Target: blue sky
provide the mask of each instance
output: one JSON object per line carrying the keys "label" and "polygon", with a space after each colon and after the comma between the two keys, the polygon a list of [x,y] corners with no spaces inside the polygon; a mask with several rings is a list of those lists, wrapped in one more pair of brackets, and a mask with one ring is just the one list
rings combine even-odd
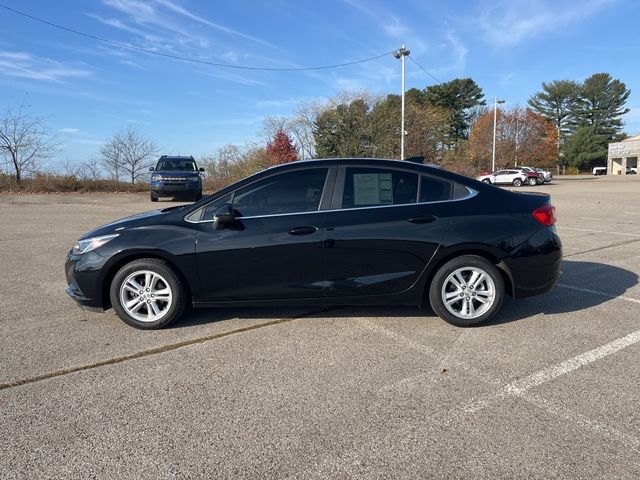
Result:
{"label": "blue sky", "polygon": [[[391,51],[405,43],[414,59],[443,82],[457,77],[473,77],[488,98],[498,95],[511,104],[525,104],[528,97],[540,89],[541,82],[557,79],[582,80],[593,73],[608,72],[631,88],[625,130],[630,134],[640,133],[640,38],[638,31],[640,2],[629,0],[418,1],[343,0],[311,1],[260,0],[232,2],[193,0],[0,0],[5,5],[65,26],[117,41],[161,52],[228,64],[273,67],[298,67],[341,63]],[[206,154],[226,144],[258,140],[264,116],[291,114],[299,101],[328,98],[345,89],[368,89],[376,93],[400,92],[400,63],[391,56],[351,67],[311,72],[255,72],[196,65],[125,50],[52,28],[0,8],[0,109],[19,102],[26,96],[34,114],[48,117],[49,126],[63,144],[59,157],[77,163],[97,153],[101,142],[123,126],[130,124],[156,140],[167,154]],[[423,88],[436,82],[411,62],[407,62],[407,87]]]}

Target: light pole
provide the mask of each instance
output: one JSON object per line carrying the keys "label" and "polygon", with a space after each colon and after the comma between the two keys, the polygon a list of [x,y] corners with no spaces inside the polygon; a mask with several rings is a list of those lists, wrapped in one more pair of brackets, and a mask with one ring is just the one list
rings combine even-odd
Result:
{"label": "light pole", "polygon": [[494,111],[493,134],[493,138],[492,161],[492,172],[495,172],[495,167],[496,147],[496,138],[497,116],[497,104],[501,104],[505,103],[505,100],[498,99],[496,95],[494,98]]}
{"label": "light pole", "polygon": [[402,64],[402,84],[401,107],[401,160],[404,160],[404,153],[405,127],[405,57],[409,55],[411,52],[402,45],[400,49],[396,50],[393,54],[395,58],[400,59]]}

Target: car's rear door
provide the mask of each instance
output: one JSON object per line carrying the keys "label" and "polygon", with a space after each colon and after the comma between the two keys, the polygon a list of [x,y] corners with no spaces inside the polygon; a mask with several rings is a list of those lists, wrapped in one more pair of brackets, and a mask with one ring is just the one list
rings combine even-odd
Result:
{"label": "car's rear door", "polygon": [[[328,275],[324,294],[329,297],[395,294],[408,289],[414,284],[434,254],[446,229],[446,223],[429,202],[417,202],[422,184],[419,174],[409,169],[378,168],[346,165],[338,170],[333,202],[326,218],[325,252],[322,260]],[[435,198],[446,197],[448,193],[442,191],[443,185],[432,184],[433,191],[426,195]]]}
{"label": "car's rear door", "polygon": [[324,273],[322,260],[324,227],[326,214],[319,210],[323,192],[330,192],[333,186],[333,170],[326,167],[300,169],[272,175],[241,188],[233,193],[229,199],[235,211],[236,224],[218,230],[212,219],[216,204],[207,211],[199,227],[197,246],[197,263],[204,299],[209,302],[220,301],[269,300],[299,298],[313,298],[323,296]]}

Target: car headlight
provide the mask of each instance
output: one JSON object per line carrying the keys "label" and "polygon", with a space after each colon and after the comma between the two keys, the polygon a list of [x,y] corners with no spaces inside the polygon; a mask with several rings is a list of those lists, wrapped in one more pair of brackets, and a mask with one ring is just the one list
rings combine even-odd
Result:
{"label": "car headlight", "polygon": [[73,249],[73,254],[80,255],[89,252],[105,244],[114,238],[115,238],[120,234],[112,234],[108,235],[95,237],[79,240],[74,244]]}
{"label": "car headlight", "polygon": [[153,174],[151,177],[151,181],[158,181],[162,180],[162,176],[157,174]]}

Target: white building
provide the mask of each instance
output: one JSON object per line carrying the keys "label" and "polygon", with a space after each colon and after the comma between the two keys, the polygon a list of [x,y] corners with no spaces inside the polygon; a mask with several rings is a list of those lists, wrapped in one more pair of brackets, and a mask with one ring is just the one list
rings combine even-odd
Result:
{"label": "white building", "polygon": [[607,170],[610,175],[622,175],[626,174],[627,168],[637,168],[640,155],[640,135],[636,135],[623,141],[609,144],[608,149],[608,159]]}

